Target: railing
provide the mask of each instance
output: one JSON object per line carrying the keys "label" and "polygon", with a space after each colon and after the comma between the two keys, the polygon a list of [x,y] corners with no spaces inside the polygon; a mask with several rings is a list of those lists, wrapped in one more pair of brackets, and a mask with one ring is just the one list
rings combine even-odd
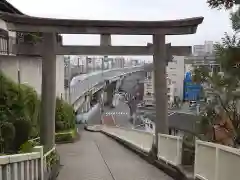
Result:
{"label": "railing", "polygon": [[[115,127],[105,126],[102,129],[102,131],[113,136],[115,136],[123,140],[132,144],[138,148],[146,152],[150,152],[154,139],[154,134],[152,133],[147,132],[139,130],[128,129],[119,127]],[[159,134],[158,141],[158,158],[165,161],[167,163],[177,166],[181,164],[182,156],[182,141],[183,143],[182,137],[175,136],[169,135]]]}
{"label": "railing", "polygon": [[8,155],[4,156],[0,156],[0,179],[7,180],[13,180],[11,179],[18,180],[43,180],[43,174],[42,167],[43,163],[42,159],[43,155],[43,148],[40,146],[38,146],[33,149],[37,152],[35,152],[22,154]]}
{"label": "railing", "polygon": [[1,37],[0,35],[0,55],[9,55],[14,54],[13,51],[13,45],[14,45],[16,40],[15,39],[14,37]]}
{"label": "railing", "polygon": [[[194,176],[195,179],[204,180],[239,180],[240,154],[240,149],[238,149],[226,146],[204,141],[196,140],[195,153]],[[164,161],[172,166],[178,167],[182,166],[182,147],[183,141],[182,137],[162,134],[159,134],[158,139],[158,158]],[[114,136],[133,145],[141,150],[145,152],[150,152],[153,141],[154,135],[143,131],[129,129],[117,127],[103,126],[101,131],[112,136]]]}
{"label": "railing", "polygon": [[182,137],[170,135],[160,134],[158,136],[158,158],[165,161],[167,163],[169,163],[175,166],[177,166],[181,165],[182,157],[182,147],[183,141]]}
{"label": "railing", "polygon": [[197,140],[196,143],[195,159],[194,174],[195,178],[197,178],[201,180],[239,180],[240,155],[240,149],[233,148],[213,143]]}
{"label": "railing", "polygon": [[33,152],[29,153],[19,154],[0,156],[0,180],[42,180],[49,179],[52,170],[57,161],[59,160],[55,151],[56,151],[55,147],[54,147],[49,151],[47,153],[43,154],[43,147],[41,146],[37,146],[33,148]]}

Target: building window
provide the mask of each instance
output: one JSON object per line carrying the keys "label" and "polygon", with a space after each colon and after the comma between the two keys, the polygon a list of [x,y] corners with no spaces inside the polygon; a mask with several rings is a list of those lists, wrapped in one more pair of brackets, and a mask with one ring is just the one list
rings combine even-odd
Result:
{"label": "building window", "polygon": [[168,92],[169,94],[170,92],[170,88],[167,88]]}

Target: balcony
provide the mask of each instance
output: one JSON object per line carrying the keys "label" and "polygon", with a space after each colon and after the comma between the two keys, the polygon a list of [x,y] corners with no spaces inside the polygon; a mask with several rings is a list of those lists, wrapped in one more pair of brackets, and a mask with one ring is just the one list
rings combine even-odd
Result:
{"label": "balcony", "polygon": [[[41,34],[39,33],[16,33],[16,38],[14,33],[13,36],[10,36],[8,31],[5,30],[0,28],[0,55],[31,55],[29,56],[35,55],[36,57],[36,53],[34,52],[35,48],[33,48],[35,44],[41,42]],[[57,35],[57,42],[60,44],[62,44],[62,37],[61,35]],[[16,45],[22,45],[17,47],[16,46]]]}
{"label": "balcony", "polygon": [[15,54],[13,52],[13,45],[15,44],[16,40],[16,38],[9,36],[7,31],[6,31],[2,29],[0,29],[0,55],[11,55]]}

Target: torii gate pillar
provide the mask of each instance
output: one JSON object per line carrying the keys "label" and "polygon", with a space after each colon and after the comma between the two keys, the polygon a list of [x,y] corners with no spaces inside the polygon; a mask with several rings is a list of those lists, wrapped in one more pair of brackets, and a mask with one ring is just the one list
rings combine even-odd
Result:
{"label": "torii gate pillar", "polygon": [[100,46],[111,46],[111,34],[101,34],[100,37]]}
{"label": "torii gate pillar", "polygon": [[43,146],[44,144],[44,151],[47,151],[53,147],[54,147],[55,143],[55,118],[56,96],[56,44],[57,42],[55,33],[43,33],[42,54],[42,83],[41,104],[41,110],[40,131],[40,141]]}
{"label": "torii gate pillar", "polygon": [[157,146],[158,144],[158,133],[167,134],[168,134],[168,115],[167,98],[167,94],[166,73],[166,50],[165,39],[165,35],[155,34],[153,36],[153,49],[154,47],[153,54],[154,75],[155,101],[156,99],[156,114],[155,131],[155,135],[156,137],[155,142]]}

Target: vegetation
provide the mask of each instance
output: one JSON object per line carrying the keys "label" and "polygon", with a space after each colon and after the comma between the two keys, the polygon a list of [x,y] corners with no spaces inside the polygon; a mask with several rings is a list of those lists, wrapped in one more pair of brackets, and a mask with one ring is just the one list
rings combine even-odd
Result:
{"label": "vegetation", "polygon": [[56,133],[55,139],[56,143],[60,143],[73,142],[77,135],[77,133],[76,128],[75,128],[71,130],[66,132]]}
{"label": "vegetation", "polygon": [[207,0],[207,2],[211,8],[217,8],[221,9],[224,8],[229,9],[233,7],[236,3],[237,0]]}
{"label": "vegetation", "polygon": [[56,132],[58,132],[66,130],[73,129],[75,126],[75,114],[73,109],[72,106],[62,100],[58,98],[57,97],[56,104],[56,113],[55,117],[56,121],[55,122],[55,126]]}
{"label": "vegetation", "polygon": [[[237,16],[238,12],[231,14],[232,25],[235,32],[234,35],[231,36],[226,33],[221,42],[215,45],[216,61],[220,64],[221,68],[221,72],[211,72],[210,74],[210,69],[202,66],[194,69],[193,74],[193,81],[196,83],[200,83],[204,87],[204,91],[205,97],[209,99],[210,103],[206,107],[202,115],[199,129],[201,134],[210,135],[205,137],[209,140],[228,145],[234,145],[240,137],[240,115],[237,106],[240,96],[240,68],[240,59],[239,61],[240,53],[239,49],[240,47],[240,41],[238,33],[240,20]],[[214,138],[215,132],[214,127],[221,128],[217,130],[220,132],[221,130],[221,140],[217,140],[215,136]],[[230,141],[226,142],[222,134],[226,134],[226,138],[230,138],[232,142],[231,144]],[[224,1],[217,1],[220,2],[226,2]]]}
{"label": "vegetation", "polygon": [[[12,153],[22,151],[26,152],[28,148],[29,150],[34,143],[26,143],[28,140],[39,136],[39,122],[40,104],[40,100],[36,92],[31,88],[25,85],[15,83],[5,76],[0,72],[0,136],[0,153]],[[56,132],[67,131],[75,128],[75,118],[73,108],[61,99],[56,99]]]}

